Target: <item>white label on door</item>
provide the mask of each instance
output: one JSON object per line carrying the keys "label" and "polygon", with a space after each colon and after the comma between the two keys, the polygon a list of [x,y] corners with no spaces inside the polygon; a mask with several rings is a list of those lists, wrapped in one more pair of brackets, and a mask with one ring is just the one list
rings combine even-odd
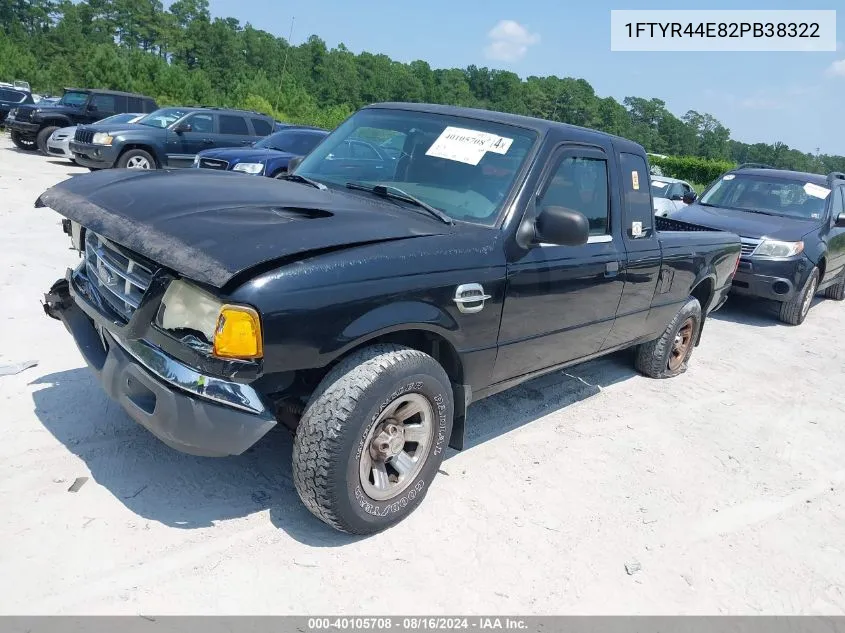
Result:
{"label": "white label on door", "polygon": [[632,237],[638,237],[642,236],[643,232],[642,227],[642,222],[638,221],[632,223]]}
{"label": "white label on door", "polygon": [[639,190],[639,177],[638,172],[635,170],[631,172],[632,174],[632,179],[633,189],[635,190]]}

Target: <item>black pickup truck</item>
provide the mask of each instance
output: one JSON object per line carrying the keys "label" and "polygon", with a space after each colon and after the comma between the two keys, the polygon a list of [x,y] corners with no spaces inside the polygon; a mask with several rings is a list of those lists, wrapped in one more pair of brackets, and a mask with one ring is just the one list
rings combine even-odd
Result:
{"label": "black pickup truck", "polygon": [[[389,103],[369,106],[352,115],[281,179],[245,179],[239,174],[201,170],[113,170],[74,177],[45,191],[35,204],[57,210],[83,260],[45,293],[45,313],[63,322],[105,389],[136,420],[172,448],[195,455],[222,456],[242,453],[278,424],[294,432],[293,475],[300,498],[316,516],[339,530],[361,534],[378,532],[406,517],[426,495],[448,446],[462,450],[467,405],[533,377],[635,345],[637,369],[649,377],[668,378],[684,372],[708,314],[724,303],[740,254],[739,236],[654,217],[645,150],[631,141],[578,127],[489,111],[432,105]],[[339,153],[336,149],[354,138],[378,144],[396,136],[400,154],[383,159]]]}

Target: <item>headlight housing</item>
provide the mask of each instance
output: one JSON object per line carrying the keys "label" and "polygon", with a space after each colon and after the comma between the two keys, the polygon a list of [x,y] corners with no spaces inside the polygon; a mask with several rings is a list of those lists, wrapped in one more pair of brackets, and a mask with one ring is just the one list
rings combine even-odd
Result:
{"label": "headlight housing", "polygon": [[258,175],[262,173],[264,169],[264,164],[260,163],[239,163],[234,166],[233,171],[241,172],[253,175]]}
{"label": "headlight housing", "polygon": [[184,337],[192,335],[201,341],[203,347],[215,357],[247,360],[261,358],[263,354],[263,340],[260,319],[256,310],[249,306],[225,304],[213,295],[185,281],[175,279],[168,287],[163,297],[156,319],[156,325],[162,329]]}
{"label": "headlight housing", "polygon": [[803,241],[792,242],[764,239],[757,247],[753,253],[753,256],[780,257],[789,257],[797,255],[803,252],[804,246]]}
{"label": "headlight housing", "polygon": [[99,132],[94,134],[92,141],[95,144],[102,145],[106,145],[110,146],[112,144],[113,138],[109,133]]}

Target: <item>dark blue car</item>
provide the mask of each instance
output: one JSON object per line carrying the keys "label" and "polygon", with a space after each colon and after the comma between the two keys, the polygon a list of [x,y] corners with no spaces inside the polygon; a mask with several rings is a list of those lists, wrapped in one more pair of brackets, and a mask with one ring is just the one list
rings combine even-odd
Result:
{"label": "dark blue car", "polygon": [[295,157],[306,155],[323,140],[329,132],[321,128],[289,126],[262,139],[247,147],[235,147],[203,150],[197,154],[193,164],[193,168],[199,168],[236,171],[253,175],[260,175],[273,178],[280,178],[287,173],[288,162]]}

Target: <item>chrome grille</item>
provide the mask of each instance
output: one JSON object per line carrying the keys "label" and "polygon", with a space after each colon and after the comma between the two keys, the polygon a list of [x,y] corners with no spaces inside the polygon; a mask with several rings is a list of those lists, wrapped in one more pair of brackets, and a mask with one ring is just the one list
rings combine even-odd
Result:
{"label": "chrome grille", "polygon": [[86,130],[81,128],[77,128],[75,132],[74,141],[82,143],[93,143],[94,131]]}
{"label": "chrome grille", "polygon": [[229,164],[228,161],[218,159],[206,158],[201,157],[199,163],[199,168],[226,170]]}
{"label": "chrome grille", "polygon": [[746,257],[750,256],[757,247],[760,244],[761,240],[749,238],[741,237],[741,257]]}
{"label": "chrome grille", "polygon": [[91,284],[103,300],[108,305],[128,321],[138,306],[151,281],[152,271],[119,251],[107,239],[87,230],[85,241],[86,271]]}

